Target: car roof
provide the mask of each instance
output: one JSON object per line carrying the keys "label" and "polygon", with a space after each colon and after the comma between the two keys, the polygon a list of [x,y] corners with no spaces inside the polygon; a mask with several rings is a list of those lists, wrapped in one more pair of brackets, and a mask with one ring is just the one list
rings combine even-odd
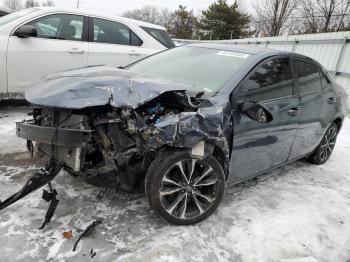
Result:
{"label": "car roof", "polygon": [[190,44],[186,46],[203,47],[201,48],[215,49],[227,51],[236,52],[254,55],[263,54],[267,54],[272,55],[277,54],[275,55],[282,54],[288,54],[290,53],[284,51],[267,48],[251,47],[245,46],[247,45],[227,44],[206,43],[193,43],[195,44]]}
{"label": "car roof", "polygon": [[97,12],[89,10],[75,9],[64,8],[48,7],[40,7],[39,9],[43,11],[57,12],[61,12],[72,13],[88,16],[96,16],[106,18],[106,19],[117,20],[121,22],[130,23],[142,27],[148,27],[156,29],[165,30],[166,30],[164,27],[154,24],[141,21],[129,18],[126,18],[121,16],[113,15],[101,12]]}

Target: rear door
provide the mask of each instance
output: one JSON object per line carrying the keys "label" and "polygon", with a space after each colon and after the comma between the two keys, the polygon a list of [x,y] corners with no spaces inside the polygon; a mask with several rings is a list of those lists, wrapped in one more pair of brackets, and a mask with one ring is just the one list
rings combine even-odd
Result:
{"label": "rear door", "polygon": [[90,20],[89,48],[88,63],[90,65],[107,65],[117,67],[124,66],[150,55],[154,53],[154,49],[144,48],[143,40],[128,27],[121,23],[105,19],[91,17]]}
{"label": "rear door", "polygon": [[9,92],[23,92],[25,88],[42,77],[55,72],[59,72],[65,70],[83,67],[87,65],[87,58],[88,44],[84,39],[84,16],[69,14],[52,14],[34,20],[25,24],[35,27],[38,33],[37,37],[22,38],[12,35],[9,40],[7,57],[8,89]]}
{"label": "rear door", "polygon": [[293,78],[291,62],[289,56],[279,56],[268,59],[259,64],[246,78],[233,94],[233,100],[238,104],[244,101],[257,101],[267,109],[273,115],[273,120],[269,123],[260,123],[250,119],[245,116],[239,111],[238,106],[234,106],[234,127],[233,144],[230,168],[230,182],[238,182],[254,176],[264,171],[281,164],[287,161],[295,136],[298,123],[296,115],[298,114],[298,98],[293,95]]}
{"label": "rear door", "polygon": [[315,149],[322,138],[330,122],[333,121],[332,117],[336,116],[335,98],[336,96],[332,89],[331,83],[320,67],[310,59],[300,57],[296,57],[293,64],[295,68],[296,76],[295,94],[299,96],[301,114],[298,115],[299,120],[299,124],[294,144],[290,155],[289,160],[295,159],[302,156],[310,153]]}

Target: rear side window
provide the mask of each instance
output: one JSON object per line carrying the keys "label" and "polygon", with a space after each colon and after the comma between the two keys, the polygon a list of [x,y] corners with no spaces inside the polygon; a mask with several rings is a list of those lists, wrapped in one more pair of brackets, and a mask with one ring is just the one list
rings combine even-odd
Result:
{"label": "rear side window", "polygon": [[275,58],[264,62],[255,69],[248,79],[244,81],[243,86],[242,86],[245,99],[251,101],[263,101],[290,96],[291,96],[293,91],[292,89],[293,83],[292,76],[290,59],[286,57],[287,58]]}
{"label": "rear side window", "polygon": [[61,40],[65,40],[82,41],[83,31],[84,17],[82,16],[63,14],[52,15],[46,16],[30,22],[26,25],[30,25],[36,28],[38,33],[38,38],[56,39]]}
{"label": "rear side window", "polygon": [[102,43],[124,45],[141,46],[143,43],[141,39],[132,31],[126,26],[120,23],[102,19],[97,18],[93,18],[93,42]]}
{"label": "rear side window", "polygon": [[306,94],[321,91],[322,87],[321,78],[321,73],[318,67],[312,63],[301,60],[295,60],[295,65],[297,81],[295,88],[295,94]]}
{"label": "rear side window", "polygon": [[146,27],[141,27],[141,28],[154,38],[163,45],[168,48],[172,48],[176,46],[166,31],[158,29]]}

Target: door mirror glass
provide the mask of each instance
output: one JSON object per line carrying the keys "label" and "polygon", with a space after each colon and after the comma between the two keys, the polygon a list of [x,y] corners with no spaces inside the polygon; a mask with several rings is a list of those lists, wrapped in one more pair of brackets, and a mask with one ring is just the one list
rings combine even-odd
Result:
{"label": "door mirror glass", "polygon": [[240,107],[242,113],[249,118],[256,121],[260,123],[268,123],[272,121],[273,119],[272,114],[264,107],[260,104],[256,102],[243,102]]}
{"label": "door mirror glass", "polygon": [[15,35],[18,37],[22,38],[33,37],[37,37],[37,31],[35,27],[28,25],[24,25],[22,26],[16,30]]}

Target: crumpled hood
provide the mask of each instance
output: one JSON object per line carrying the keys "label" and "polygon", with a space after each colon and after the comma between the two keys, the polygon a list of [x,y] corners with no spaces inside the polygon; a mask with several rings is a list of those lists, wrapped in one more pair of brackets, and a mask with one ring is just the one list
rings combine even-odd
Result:
{"label": "crumpled hood", "polygon": [[61,108],[80,109],[93,106],[110,105],[116,107],[124,107],[135,108],[151,100],[165,92],[172,91],[181,91],[186,90],[188,86],[174,84],[168,81],[144,76],[125,70],[107,66],[94,66],[57,73],[51,74],[41,80],[26,90],[25,95],[26,100],[36,105]]}

